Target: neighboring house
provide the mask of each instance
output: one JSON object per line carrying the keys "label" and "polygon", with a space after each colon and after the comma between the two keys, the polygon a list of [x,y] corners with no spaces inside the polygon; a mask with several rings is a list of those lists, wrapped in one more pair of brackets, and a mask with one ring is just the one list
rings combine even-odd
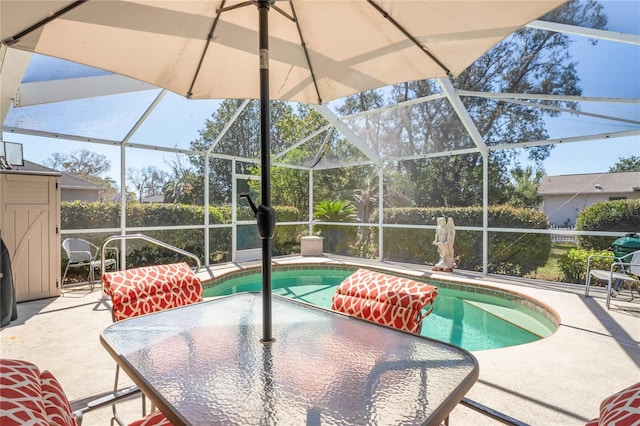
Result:
{"label": "neighboring house", "polygon": [[162,194],[157,194],[159,195],[155,195],[142,198],[141,203],[164,203],[164,195]]}
{"label": "neighboring house", "polygon": [[640,172],[620,172],[616,173],[604,173],[548,176],[544,177],[538,189],[538,194],[543,196],[542,209],[547,216],[550,224],[561,226],[573,226],[579,213],[587,207],[597,202],[621,199],[640,199]]}
{"label": "neighboring house", "polygon": [[60,181],[60,197],[61,201],[73,201],[77,200],[91,202],[100,201],[102,192],[103,194],[107,189],[84,179],[77,177],[65,172],[61,172],[26,160],[24,160],[24,167],[19,167],[18,170],[42,172],[56,172],[61,174]]}

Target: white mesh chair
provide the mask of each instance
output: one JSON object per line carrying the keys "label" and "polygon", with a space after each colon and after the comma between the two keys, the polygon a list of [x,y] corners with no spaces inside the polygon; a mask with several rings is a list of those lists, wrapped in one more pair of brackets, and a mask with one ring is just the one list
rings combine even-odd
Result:
{"label": "white mesh chair", "polygon": [[[592,277],[607,282],[607,295],[606,306],[608,310],[610,306],[610,300],[612,296],[612,286],[614,282],[618,280],[630,282],[634,284],[640,284],[640,250],[639,250],[618,258],[614,256],[592,255],[588,258],[586,278],[585,296],[589,296],[589,289]],[[604,258],[612,260],[609,270],[591,269],[591,264],[592,258]],[[630,292],[633,300],[633,288]]]}
{"label": "white mesh chair", "polygon": [[[87,280],[91,285],[92,291],[95,281],[95,270],[101,268],[100,251],[99,247],[86,240],[77,238],[68,238],[63,241],[62,246],[68,258],[68,262],[63,275],[61,287],[64,287],[64,283],[67,273],[70,268],[84,268],[88,267],[89,271]],[[105,269],[111,267],[117,270],[117,259],[109,258],[105,260]]]}

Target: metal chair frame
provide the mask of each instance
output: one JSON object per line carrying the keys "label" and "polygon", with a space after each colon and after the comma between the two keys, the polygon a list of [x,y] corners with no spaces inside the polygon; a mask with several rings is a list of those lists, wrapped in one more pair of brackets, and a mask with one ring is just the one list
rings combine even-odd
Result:
{"label": "metal chair frame", "polygon": [[[640,250],[619,257],[603,255],[592,255],[588,257],[585,288],[585,297],[589,297],[589,291],[592,277],[602,280],[607,282],[607,291],[606,308],[610,309],[610,300],[612,296],[612,287],[614,282],[618,280],[626,281],[640,285]],[[609,270],[595,269],[591,269],[591,261],[596,258],[603,258],[612,260]],[[631,300],[633,300],[633,288],[631,288]]]}
{"label": "metal chair frame", "polygon": [[[70,268],[81,268],[88,267],[89,271],[86,282],[90,283],[92,291],[95,284],[95,269],[102,269],[100,253],[100,248],[94,244],[86,240],[78,238],[68,238],[63,241],[62,246],[67,256],[68,260],[61,283],[61,288],[64,288],[64,282]],[[105,259],[104,268],[112,267],[117,270],[118,268],[118,247],[109,247],[104,250],[116,250],[116,258]]]}

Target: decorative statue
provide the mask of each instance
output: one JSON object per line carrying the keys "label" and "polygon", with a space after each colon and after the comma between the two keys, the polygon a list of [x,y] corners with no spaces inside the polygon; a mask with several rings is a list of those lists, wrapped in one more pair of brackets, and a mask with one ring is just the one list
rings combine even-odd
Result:
{"label": "decorative statue", "polygon": [[436,235],[433,244],[437,246],[440,259],[431,270],[438,271],[452,272],[454,264],[454,251],[455,227],[453,219],[450,216],[447,221],[445,217],[438,217],[437,222]]}

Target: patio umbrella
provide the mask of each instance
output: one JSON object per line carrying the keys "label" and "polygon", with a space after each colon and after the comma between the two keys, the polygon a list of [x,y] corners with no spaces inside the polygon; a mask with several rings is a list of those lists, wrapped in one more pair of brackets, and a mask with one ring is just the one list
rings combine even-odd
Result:
{"label": "patio umbrella", "polygon": [[5,46],[62,58],[138,79],[191,98],[260,98],[262,191],[261,202],[256,211],[262,244],[264,311],[264,341],[271,341],[271,243],[275,222],[270,193],[270,130],[269,99],[275,99],[319,104],[352,94],[404,81],[457,75],[486,51],[512,32],[561,4],[566,0],[533,1],[523,0],[472,1],[374,0],[184,0],[180,1],[126,0],[35,1],[3,0],[0,4],[0,39]]}

